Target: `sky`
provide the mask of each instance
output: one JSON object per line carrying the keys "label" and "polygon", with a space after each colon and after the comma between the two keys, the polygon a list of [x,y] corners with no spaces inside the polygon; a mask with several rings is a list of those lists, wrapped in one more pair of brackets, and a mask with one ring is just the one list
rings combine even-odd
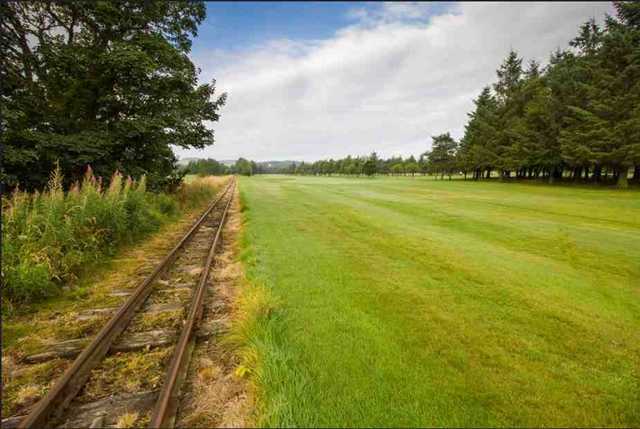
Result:
{"label": "sky", "polygon": [[207,16],[193,42],[191,60],[201,69],[200,82],[216,81],[217,90],[228,94],[219,122],[209,124],[215,131],[215,144],[201,150],[174,149],[178,157],[205,157],[226,160],[243,157],[258,161],[277,160],[316,160],[368,154],[375,151],[382,157],[418,155],[431,147],[431,136],[449,131],[455,139],[462,137],[468,114],[482,88],[495,82],[495,70],[512,48],[526,61],[536,59],[545,65],[551,52],[558,48],[566,48],[582,23],[592,17],[601,23],[606,13],[613,14],[613,6],[607,2],[464,3],[292,2],[275,3],[263,2],[207,2]]}

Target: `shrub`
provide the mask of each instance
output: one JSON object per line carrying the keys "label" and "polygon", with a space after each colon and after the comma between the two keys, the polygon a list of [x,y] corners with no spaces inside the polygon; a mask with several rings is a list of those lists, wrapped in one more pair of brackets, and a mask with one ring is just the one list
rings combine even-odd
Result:
{"label": "shrub", "polygon": [[70,283],[88,266],[107,255],[113,254],[120,245],[130,243],[155,230],[163,223],[175,217],[184,208],[196,207],[211,199],[217,188],[205,180],[198,180],[191,184],[183,184],[175,194],[156,194],[147,191],[145,177],[137,181],[124,177],[118,172],[114,173],[107,188],[103,190],[103,183],[88,170],[81,183],[76,183],[65,193],[62,186],[62,175],[58,167],[51,175],[47,188],[42,193],[36,192],[30,195],[17,189],[5,203],[3,221],[3,297],[15,304],[32,302],[54,295],[62,284]]}

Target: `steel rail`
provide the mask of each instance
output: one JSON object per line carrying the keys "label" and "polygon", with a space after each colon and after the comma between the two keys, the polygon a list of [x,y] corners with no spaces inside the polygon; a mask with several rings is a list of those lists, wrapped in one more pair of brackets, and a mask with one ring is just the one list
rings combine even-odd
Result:
{"label": "steel rail", "polygon": [[225,207],[213,241],[209,250],[204,268],[200,276],[196,291],[192,298],[187,318],[182,328],[180,336],[173,353],[171,362],[166,373],[165,379],[149,424],[150,428],[173,428],[178,404],[180,387],[186,373],[195,341],[194,331],[202,316],[204,299],[210,270],[215,256],[217,246],[223,230],[228,210],[233,199],[235,184]]}
{"label": "steel rail", "polygon": [[38,428],[47,427],[47,422],[60,417],[67,406],[80,390],[89,376],[91,371],[104,357],[115,340],[127,326],[141,305],[153,290],[152,286],[154,282],[171,264],[176,258],[179,251],[193,236],[214,208],[235,184],[235,180],[233,177],[224,190],[207,208],[178,243],[163,259],[156,267],[153,272],[138,285],[132,294],[75,360],[71,367],[65,372],[48,393],[19,424],[18,428]]}

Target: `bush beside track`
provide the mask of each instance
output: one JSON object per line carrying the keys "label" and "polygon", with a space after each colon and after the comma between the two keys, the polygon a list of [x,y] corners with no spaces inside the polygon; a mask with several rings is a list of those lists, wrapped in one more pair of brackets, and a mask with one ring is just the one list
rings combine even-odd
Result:
{"label": "bush beside track", "polygon": [[181,211],[199,205],[213,197],[217,188],[211,181],[203,179],[184,184],[174,194],[154,193],[147,191],[144,176],[137,181],[124,177],[118,172],[114,173],[107,188],[89,170],[81,182],[73,185],[68,192],[63,191],[61,170],[57,168],[52,174],[46,190],[31,194],[17,190],[3,203],[3,284],[2,293],[5,309],[11,310],[17,304],[27,304],[55,295],[63,285],[71,283],[86,269],[106,256],[112,255],[119,246],[131,243],[156,230],[163,224],[176,218]]}

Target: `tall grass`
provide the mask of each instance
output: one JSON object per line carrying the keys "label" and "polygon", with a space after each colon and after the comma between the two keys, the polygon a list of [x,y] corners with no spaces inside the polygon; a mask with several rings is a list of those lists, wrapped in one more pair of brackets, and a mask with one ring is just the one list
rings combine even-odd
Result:
{"label": "tall grass", "polygon": [[47,188],[43,192],[27,193],[17,189],[5,203],[3,221],[4,238],[3,243],[3,298],[13,304],[28,303],[49,297],[57,293],[61,286],[72,282],[88,266],[113,253],[122,244],[131,243],[145,235],[158,229],[161,224],[175,218],[179,211],[202,203],[213,196],[215,188],[211,183],[200,181],[182,186],[176,194],[156,194],[147,191],[144,177],[137,181],[124,177],[118,172],[114,173],[107,187],[88,170],[82,181],[73,185],[66,193],[63,189],[61,172],[58,167],[51,175]]}

